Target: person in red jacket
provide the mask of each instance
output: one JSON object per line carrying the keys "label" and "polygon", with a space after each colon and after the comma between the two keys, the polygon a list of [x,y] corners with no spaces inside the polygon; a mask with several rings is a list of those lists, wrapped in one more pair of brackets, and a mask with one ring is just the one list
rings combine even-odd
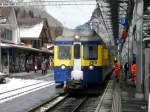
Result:
{"label": "person in red jacket", "polygon": [[119,82],[121,72],[121,68],[120,65],[116,59],[114,62],[114,74],[117,82]]}
{"label": "person in red jacket", "polygon": [[132,80],[135,86],[136,84],[136,64],[134,60],[131,66],[131,72]]}

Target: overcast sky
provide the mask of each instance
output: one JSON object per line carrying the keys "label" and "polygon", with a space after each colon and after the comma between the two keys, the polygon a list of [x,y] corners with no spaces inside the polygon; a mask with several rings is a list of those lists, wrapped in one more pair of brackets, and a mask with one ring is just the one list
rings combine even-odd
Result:
{"label": "overcast sky", "polygon": [[49,14],[58,20],[65,26],[69,28],[74,28],[79,25],[81,25],[88,21],[91,17],[92,13],[94,10],[96,6],[94,5],[63,5],[59,6],[47,6],[46,9]]}

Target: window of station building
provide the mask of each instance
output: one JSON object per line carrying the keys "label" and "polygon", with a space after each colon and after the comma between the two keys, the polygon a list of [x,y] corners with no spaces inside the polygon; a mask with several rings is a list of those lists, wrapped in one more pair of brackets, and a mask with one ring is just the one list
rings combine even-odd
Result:
{"label": "window of station building", "polygon": [[71,59],[71,46],[59,46],[58,54],[58,58],[61,59],[65,60],[66,59]]}
{"label": "window of station building", "polygon": [[75,46],[74,44],[74,58],[76,59],[80,59],[80,44],[76,44]]}
{"label": "window of station building", "polygon": [[84,47],[84,59],[87,60],[97,60],[98,58],[98,46],[96,45],[84,45],[83,49]]}
{"label": "window of station building", "polygon": [[3,29],[1,32],[3,33],[1,35],[2,39],[7,40],[12,40],[12,30],[7,29]]}

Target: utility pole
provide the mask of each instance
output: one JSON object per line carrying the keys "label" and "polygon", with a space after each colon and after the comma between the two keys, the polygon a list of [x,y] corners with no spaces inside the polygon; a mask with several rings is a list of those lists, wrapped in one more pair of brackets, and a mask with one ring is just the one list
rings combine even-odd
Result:
{"label": "utility pole", "polygon": [[1,61],[2,53],[1,46],[2,48],[1,36],[1,28],[0,30],[0,72],[2,72],[2,62]]}
{"label": "utility pole", "polygon": [[142,83],[143,85],[142,79],[143,81],[142,77],[143,79],[143,71],[142,66],[143,58],[142,60],[143,56],[142,58],[143,53],[142,46],[142,42],[143,38],[142,40],[143,36],[142,38],[143,34],[142,36],[143,19],[143,0],[136,0],[135,8],[136,24],[136,36],[135,34],[136,41],[136,45],[138,52],[137,51],[136,61],[137,65],[137,69],[136,74],[137,72],[136,81],[137,81],[136,84],[136,93],[137,91],[136,96],[138,98],[143,98]]}

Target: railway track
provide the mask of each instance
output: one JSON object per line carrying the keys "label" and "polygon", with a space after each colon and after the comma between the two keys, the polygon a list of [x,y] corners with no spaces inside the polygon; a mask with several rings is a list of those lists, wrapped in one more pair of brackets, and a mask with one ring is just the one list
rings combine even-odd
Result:
{"label": "railway track", "polygon": [[61,102],[54,106],[45,111],[46,112],[77,112],[78,108],[89,98],[86,96],[84,97],[68,97]]}
{"label": "railway track", "polygon": [[105,90],[103,93],[103,95],[102,95],[100,100],[99,101],[98,105],[95,111],[96,112],[111,112],[112,106],[112,102],[113,92],[112,94],[113,90],[113,81],[111,81],[113,80],[109,81]]}
{"label": "railway track", "polygon": [[26,111],[29,112],[46,112],[47,110],[52,108],[59,104],[61,102],[68,97],[68,94],[62,93],[46,100],[41,103],[40,103],[37,105],[33,107]]}
{"label": "railway track", "polygon": [[28,85],[29,86],[25,86],[11,90],[3,92],[0,93],[0,103],[2,103],[11,99],[13,99],[20,96],[33,92],[43,88],[45,88],[49,86],[54,85],[54,81],[50,81],[44,82],[46,81],[43,81],[36,83]]}
{"label": "railway track", "polygon": [[[111,94],[110,91],[111,85],[113,83],[108,83],[107,87],[102,92],[102,93],[96,96],[83,96],[79,95],[73,96],[70,95],[58,96],[55,98],[51,100],[49,100],[33,109],[30,111],[28,112],[102,112],[99,110],[104,110],[102,109],[106,106],[105,105],[104,103],[108,101],[105,100],[109,99],[110,100],[107,96]],[[110,108],[111,110],[111,105]],[[108,94],[109,92],[110,94]]]}

